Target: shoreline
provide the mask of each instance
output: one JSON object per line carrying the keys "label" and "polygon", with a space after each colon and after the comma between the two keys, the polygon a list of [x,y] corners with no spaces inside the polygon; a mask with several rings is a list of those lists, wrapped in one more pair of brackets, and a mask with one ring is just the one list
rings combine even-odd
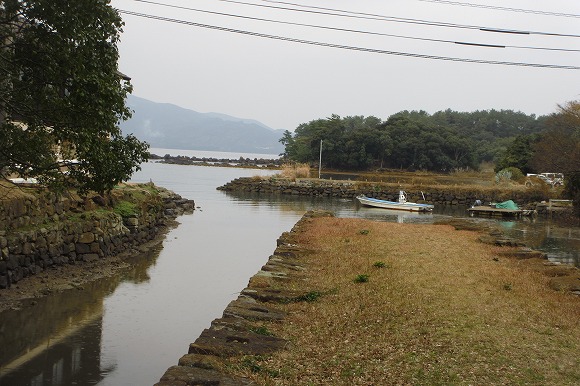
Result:
{"label": "shoreline", "polygon": [[[316,311],[317,301],[335,296],[335,289],[303,284],[314,279],[308,256],[321,252],[301,246],[305,239],[321,242],[318,236],[311,234],[311,223],[333,217],[329,212],[308,212],[294,227],[279,238],[277,248],[262,269],[251,278],[247,287],[241,291],[240,296],[226,307],[222,317],[213,321],[189,347],[188,353],[180,358],[177,365],[170,367],[155,386],[167,386],[177,384],[198,384],[195,382],[220,382],[231,385],[266,384],[295,384],[296,369],[302,367],[307,372],[308,357],[296,362],[286,363],[287,357],[297,351],[296,339],[307,331],[311,322],[323,329],[334,322],[326,319]],[[497,261],[522,262],[524,271],[551,276],[550,283],[560,280],[571,272],[572,284],[580,280],[580,269],[557,266],[545,262],[543,254],[520,247],[512,247],[514,243],[489,229],[481,229],[460,221],[444,225],[391,224],[378,227],[437,227],[432,229],[442,229],[452,227],[451,235],[462,240],[469,233],[469,239],[488,245],[499,246],[500,250],[491,261],[493,265]],[[361,226],[373,224],[367,220],[339,219],[332,224],[342,224],[352,220]],[[545,290],[555,293],[567,292],[561,282]],[[352,239],[366,237],[371,243],[374,237],[360,230],[359,235],[351,235]],[[338,291],[348,294],[356,288],[345,284],[348,288]],[[343,349],[336,349],[335,356],[348,355]],[[343,384],[368,384],[354,382],[350,379]],[[331,274],[333,267],[328,265],[324,270]],[[277,367],[273,362],[285,364],[283,369]],[[504,283],[504,291],[508,290],[508,283]],[[580,298],[576,297],[572,302],[578,302]],[[352,277],[359,272],[351,272]],[[580,285],[576,289],[580,295]],[[306,325],[299,324],[301,319]],[[281,362],[272,358],[280,358]]]}
{"label": "shoreline", "polygon": [[[9,213],[6,230],[0,232],[2,247],[1,271],[3,280],[0,287],[0,313],[9,310],[15,310],[34,303],[36,299],[67,290],[82,290],[84,285],[106,277],[111,277],[132,266],[131,260],[143,253],[149,253],[159,248],[169,230],[178,225],[177,217],[194,211],[194,203],[166,189],[149,184],[125,184],[110,195],[89,197],[83,199],[72,197],[51,199],[50,204],[42,204],[42,209],[36,208],[34,195],[30,193],[22,197],[16,197],[5,203],[5,213]],[[42,192],[30,191],[41,197]],[[9,208],[20,208],[17,212]]]}

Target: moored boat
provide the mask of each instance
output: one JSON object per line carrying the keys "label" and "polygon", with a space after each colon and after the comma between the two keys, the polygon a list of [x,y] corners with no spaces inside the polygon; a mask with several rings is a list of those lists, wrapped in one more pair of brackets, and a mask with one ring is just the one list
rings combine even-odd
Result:
{"label": "moored boat", "polygon": [[362,205],[386,209],[399,210],[411,211],[426,212],[433,211],[434,205],[430,204],[416,203],[407,201],[406,194],[404,191],[399,191],[399,201],[390,201],[367,197],[363,195],[357,196],[357,199]]}

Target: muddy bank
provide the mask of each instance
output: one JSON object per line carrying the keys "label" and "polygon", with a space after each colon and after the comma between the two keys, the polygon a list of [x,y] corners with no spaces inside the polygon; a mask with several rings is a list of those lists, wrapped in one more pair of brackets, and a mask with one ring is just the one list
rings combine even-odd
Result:
{"label": "muddy bank", "polygon": [[167,230],[176,224],[175,217],[194,210],[193,200],[186,200],[174,193],[150,184],[122,185],[108,196],[93,195],[88,197],[68,196],[57,196],[32,190],[22,192],[2,201],[1,209],[3,227],[0,231],[0,311],[19,307],[25,299],[32,299],[47,295],[53,292],[82,287],[85,283],[115,274],[130,265],[131,258],[156,247],[162,240]]}

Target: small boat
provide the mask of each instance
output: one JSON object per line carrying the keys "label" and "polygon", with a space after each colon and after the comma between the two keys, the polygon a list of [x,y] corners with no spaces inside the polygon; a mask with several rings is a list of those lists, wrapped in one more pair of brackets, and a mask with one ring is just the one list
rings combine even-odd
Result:
{"label": "small boat", "polygon": [[411,211],[426,212],[432,211],[435,205],[418,203],[408,202],[404,191],[399,191],[399,199],[397,202],[371,198],[361,195],[356,197],[357,199],[362,205],[386,209],[399,210]]}

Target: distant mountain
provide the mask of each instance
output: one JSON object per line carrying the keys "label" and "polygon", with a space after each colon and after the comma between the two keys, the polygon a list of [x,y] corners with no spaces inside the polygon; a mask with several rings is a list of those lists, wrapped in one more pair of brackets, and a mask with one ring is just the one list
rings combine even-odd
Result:
{"label": "distant mountain", "polygon": [[242,119],[218,113],[201,113],[183,108],[170,104],[153,102],[129,94],[126,104],[134,111],[133,116],[130,120],[123,122],[120,126],[124,134],[134,134],[138,139],[148,142],[152,147],[165,148],[249,153],[270,154],[281,154],[285,148],[277,141],[283,136],[283,130],[274,130],[257,121],[249,119]]}

